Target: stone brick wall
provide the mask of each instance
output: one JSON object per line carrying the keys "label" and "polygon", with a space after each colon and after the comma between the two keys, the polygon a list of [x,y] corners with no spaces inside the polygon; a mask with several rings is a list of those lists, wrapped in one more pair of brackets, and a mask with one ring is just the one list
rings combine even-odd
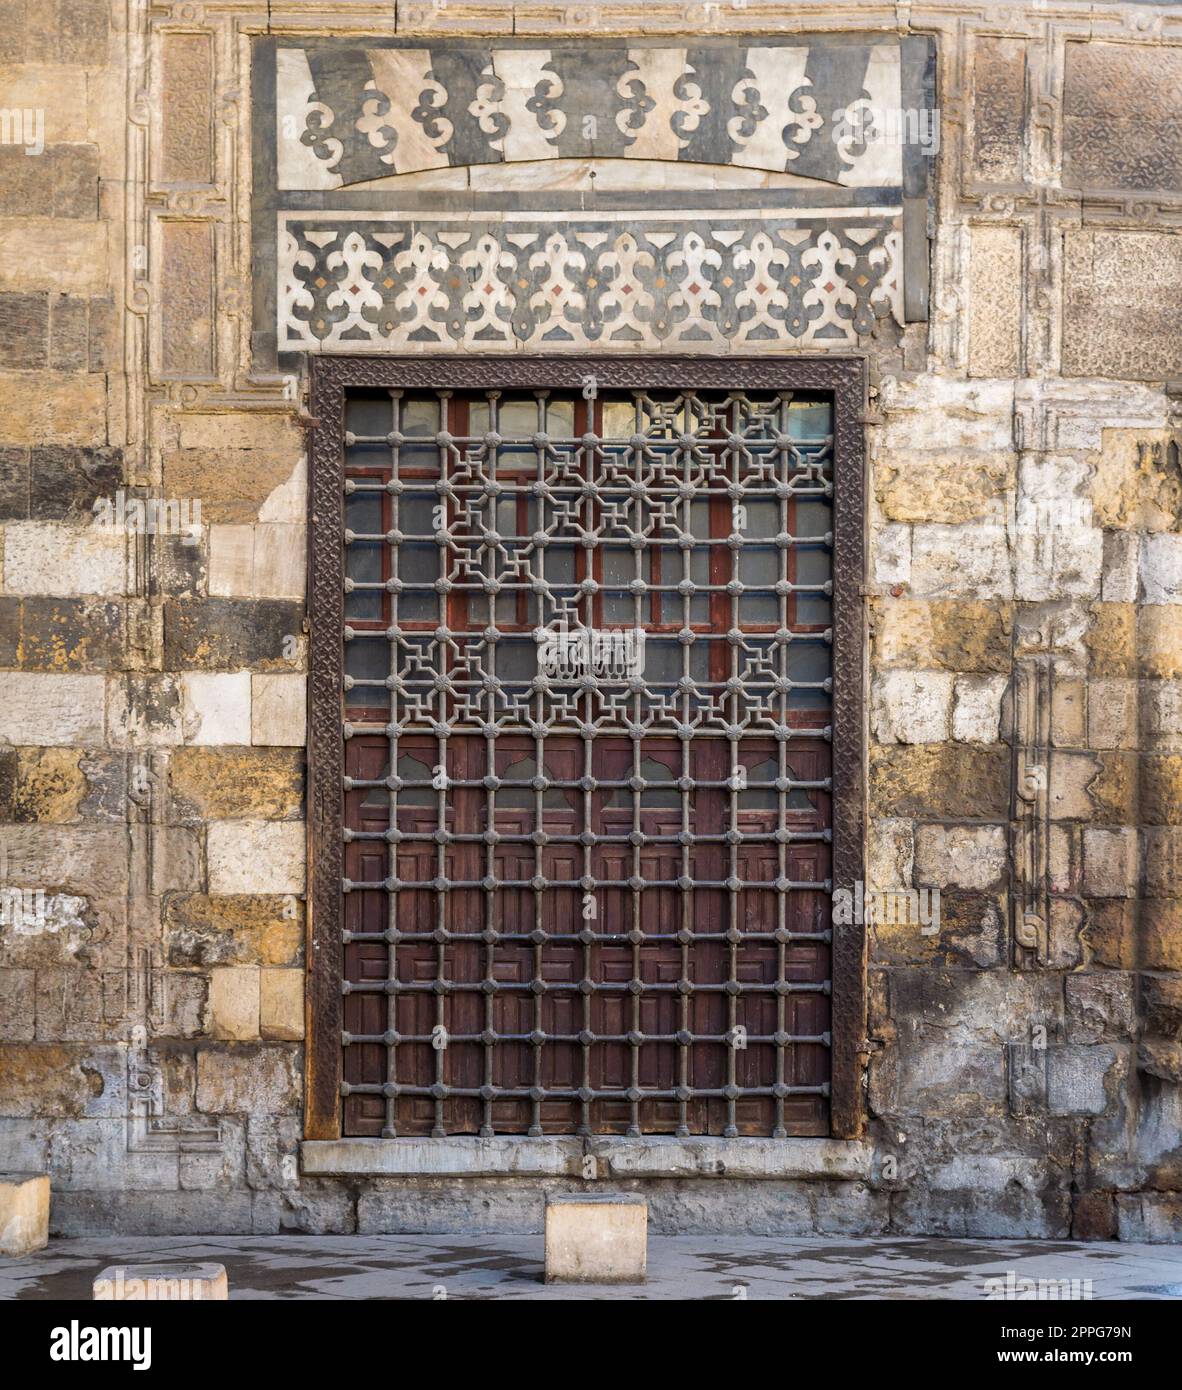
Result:
{"label": "stone brick wall", "polygon": [[[1182,65],[1182,17],[1168,7],[1081,2],[745,5],[399,5],[398,34],[700,34],[854,31],[935,37],[943,137],[932,223],[931,323],[886,324],[863,344],[871,368],[867,883],[941,888],[940,931],[877,923],[869,929],[867,1079],[870,1179],[656,1180],[648,1185],[658,1226],[1177,1239],[1182,1232],[1182,163],[1176,116]],[[537,1225],[541,1191],[572,1180],[315,1180],[300,1176],[304,1010],[304,482],[301,379],[280,377],[252,351],[250,40],[258,34],[394,33],[394,5],[220,2],[155,8],[96,0],[0,0],[0,109],[43,113],[43,152],[28,155],[10,120],[0,150],[0,875],[9,917],[0,934],[0,1168],[50,1170],[58,1232],[474,1229]],[[138,533],[117,520],[148,497],[200,503],[165,534]]]}

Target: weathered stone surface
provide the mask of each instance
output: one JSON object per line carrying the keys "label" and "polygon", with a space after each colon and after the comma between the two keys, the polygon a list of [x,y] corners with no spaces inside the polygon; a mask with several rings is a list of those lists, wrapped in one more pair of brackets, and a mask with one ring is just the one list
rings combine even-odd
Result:
{"label": "weathered stone surface", "polygon": [[295,1109],[299,1099],[300,1068],[297,1050],[292,1046],[271,1043],[250,1046],[234,1044],[204,1048],[197,1056],[197,1109],[210,1114],[233,1113],[246,1114],[289,1111]]}
{"label": "weathered stone surface", "polygon": [[884,516],[890,521],[958,524],[971,521],[997,520],[1004,516],[1004,496],[1015,484],[1015,457],[993,452],[964,451],[957,453],[921,453],[880,455],[875,468],[876,494]]}
{"label": "weathered stone surface", "polygon": [[1107,1107],[1106,1080],[1116,1061],[1116,1052],[1108,1046],[1048,1047],[1048,1100],[1050,1113],[1054,1115],[1103,1115]]}
{"label": "weathered stone surface", "polygon": [[250,743],[251,676],[248,671],[220,672],[187,671],[181,678],[182,703],[181,726],[186,743],[206,746],[245,745]]}
{"label": "weathered stone surface", "polygon": [[1131,829],[1089,828],[1084,831],[1083,843],[1084,857],[1084,890],[1089,897],[1133,897],[1137,890],[1140,862],[1137,832]]}
{"label": "weathered stone surface", "polygon": [[928,672],[889,671],[880,676],[872,688],[871,720],[874,737],[880,743],[940,743],[948,738],[952,692],[952,677],[946,673]]}
{"label": "weathered stone surface", "polygon": [[298,965],[301,961],[303,941],[303,904],[293,895],[227,895],[179,894],[170,896],[165,911],[169,963],[175,966],[263,965],[274,966]]}
{"label": "weathered stone surface", "polygon": [[1094,41],[1089,43],[1073,42],[1066,45],[1066,75],[1064,99],[1063,160],[1065,182],[1076,189],[1175,189],[1182,185],[1182,139],[1172,116],[1171,95],[1182,82],[1182,56],[1173,48]]}
{"label": "weathered stone surface", "polygon": [[639,1283],[644,1281],[647,1255],[647,1204],[643,1197],[611,1197],[589,1195],[552,1197],[547,1201],[545,1221],[545,1282],[612,1283]]}
{"label": "weathered stone surface", "polygon": [[1018,374],[1021,354],[1021,328],[1023,312],[1022,283],[1022,233],[1020,228],[1001,225],[979,225],[972,228],[969,294],[969,372],[974,377],[1012,377]]}
{"label": "weathered stone surface", "polygon": [[1148,898],[1182,897],[1182,827],[1168,826],[1155,827],[1145,830],[1143,838],[1145,893]]}
{"label": "weathered stone surface", "polygon": [[973,124],[974,136],[974,161],[980,176],[991,181],[1015,182],[1021,179],[1025,144],[1026,75],[1026,48],[1022,40],[979,36],[975,43]]}
{"label": "weathered stone surface", "polygon": [[1182,677],[1182,605],[1165,604],[1141,607],[1138,612],[1136,629],[1138,661],[1142,675],[1151,678],[1172,680]]}
{"label": "weathered stone surface", "polygon": [[1141,904],[1141,917],[1139,926],[1144,953],[1143,966],[1149,970],[1182,971],[1182,899],[1149,899]]}
{"label": "weathered stone surface", "polygon": [[47,1175],[22,1175],[0,1174],[0,1255],[9,1258],[23,1256],[48,1245],[50,1194],[50,1181]]}
{"label": "weathered stone surface", "polygon": [[1087,905],[1086,941],[1090,949],[1093,963],[1115,970],[1129,970],[1135,967],[1137,959],[1137,925],[1135,905],[1127,900],[1096,900]]}
{"label": "weathered stone surface", "polygon": [[944,669],[960,672],[989,672],[1008,673],[1012,654],[1010,605],[970,601],[892,599],[877,599],[873,606],[875,657],[880,664]]}
{"label": "weathered stone surface", "polygon": [[1141,977],[1141,1004],[1145,1033],[1176,1041],[1182,1041],[1182,977],[1169,977],[1146,974]]}
{"label": "weathered stone surface", "polygon": [[1103,430],[1103,445],[1095,463],[1089,491],[1095,523],[1103,527],[1145,530],[1154,532],[1174,530],[1182,510],[1182,479],[1178,467],[1179,442],[1175,430],[1111,428]]}
{"label": "weathered stone surface", "polygon": [[71,524],[37,521],[8,524],[4,532],[4,588],[7,593],[62,596],[68,594],[120,595],[126,590],[126,555],[127,537],[115,529],[91,524]]}
{"label": "weathered stone surface", "polygon": [[277,749],[191,747],[176,750],[168,761],[175,816],[186,823],[198,824],[205,820],[255,819],[266,820],[295,819],[301,812],[303,797],[303,757],[297,750]]}
{"label": "weathered stone surface", "polygon": [[244,1041],[258,1038],[260,1017],[259,970],[254,967],[220,967],[210,970],[209,1011],[209,1031],[211,1036],[221,1039]]}
{"label": "weathered stone surface", "polygon": [[4,1045],[0,1050],[0,1116],[71,1117],[118,1113],[124,1093],[122,1070],[123,1051],[116,1047],[97,1047],[92,1044],[33,1043]]}
{"label": "weathered stone surface", "polygon": [[952,736],[956,741],[992,744],[999,743],[1001,729],[1002,703],[1009,681],[1005,675],[960,677],[955,681],[952,720]]}
{"label": "weathered stone surface", "polygon": [[870,796],[880,814],[1002,820],[1009,816],[1009,753],[1004,747],[988,748],[951,744],[920,746],[873,748],[870,760]]}
{"label": "weathered stone surface", "polygon": [[1068,1041],[1072,1043],[1092,1043],[1131,1038],[1135,1026],[1134,981],[1130,973],[1102,972],[1094,974],[1071,974],[1065,981]]}
{"label": "weathered stone surface", "polygon": [[262,600],[246,601],[213,598],[168,606],[165,611],[164,658],[170,670],[239,671],[245,668],[273,671],[289,668],[302,650],[302,605],[286,600]]}
{"label": "weathered stone surface", "polygon": [[[106,434],[106,384],[102,374],[84,375],[43,370],[32,373],[0,371],[0,438],[11,444],[58,444],[91,446],[104,443]],[[0,250],[4,239],[0,236]]]}
{"label": "weathered stone surface", "polygon": [[265,968],[260,973],[260,1031],[263,1038],[273,1040],[295,1040],[304,1037],[305,1003],[305,976],[302,970]]}
{"label": "weathered stone surface", "polygon": [[301,893],[304,887],[304,828],[301,823],[257,820],[212,821],[208,828],[209,889],[213,893]]}
{"label": "weathered stone surface", "polygon": [[1177,237],[1163,231],[1078,228],[1066,231],[1064,259],[1065,295],[1063,331],[1063,371],[1065,376],[1129,378],[1135,380],[1162,380],[1182,372],[1182,332],[1179,328],[1179,309],[1182,305],[1182,248]]}
{"label": "weathered stone surface", "polygon": [[1138,689],[1135,681],[1123,679],[1105,679],[1092,682],[1089,687],[1088,702],[1088,742],[1091,747],[1101,749],[1130,749],[1136,747],[1138,738]]}
{"label": "weathered stone surface", "polygon": [[251,680],[251,736],[253,744],[272,747],[304,745],[306,738],[306,711],[307,705],[306,678],[301,674],[253,674]]}
{"label": "weathered stone surface", "polygon": [[0,739],[11,743],[41,746],[100,743],[103,737],[105,684],[102,676],[94,675],[0,672]]}
{"label": "weathered stone surface", "polygon": [[1182,1199],[1177,1192],[1148,1192],[1141,1194],[1118,1194],[1116,1198],[1119,1238],[1125,1241],[1176,1244],[1182,1227]]}
{"label": "weathered stone surface", "polygon": [[911,560],[907,582],[916,597],[1008,600],[1014,596],[1014,583],[1008,539],[1004,527],[993,524],[977,524],[955,527],[932,524],[917,524],[912,529]]}
{"label": "weathered stone surface", "polygon": [[20,606],[20,653],[22,667],[27,670],[58,671],[94,671],[121,670],[127,663],[127,626],[125,608],[119,603],[67,598],[30,597],[22,600]]}
{"label": "weathered stone surface", "polygon": [[966,826],[918,825],[915,831],[915,872],[917,884],[968,889],[988,889],[997,887],[1005,878],[1008,860],[1006,830],[1000,826]]}

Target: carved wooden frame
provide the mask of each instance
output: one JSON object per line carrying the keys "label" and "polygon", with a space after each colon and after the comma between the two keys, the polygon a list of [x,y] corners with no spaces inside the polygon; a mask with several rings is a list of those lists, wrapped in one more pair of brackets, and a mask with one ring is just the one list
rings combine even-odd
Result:
{"label": "carved wooden frame", "polygon": [[[862,590],[865,571],[865,361],[857,356],[764,358],[625,357],[482,358],[312,357],[311,364],[308,597],[310,620],[308,847],[308,967],[305,1137],[314,1140],[340,1137],[341,1028],[342,724],[342,633],[344,625],[342,449],[345,393],[348,388],[502,389],[579,388],[592,375],[600,388],[810,390],[832,393],[834,405],[833,714],[833,885],[850,887],[864,876],[864,709],[865,627]],[[832,948],[831,1136],[857,1138],[863,1123],[862,1071],[866,1020],[865,932],[861,923],[835,924]]]}

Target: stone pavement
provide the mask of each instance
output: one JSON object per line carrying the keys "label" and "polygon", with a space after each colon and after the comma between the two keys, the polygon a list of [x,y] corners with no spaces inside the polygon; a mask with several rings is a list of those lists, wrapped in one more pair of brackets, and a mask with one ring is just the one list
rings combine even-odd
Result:
{"label": "stone pavement", "polygon": [[52,1240],[48,1248],[19,1260],[0,1260],[0,1299],[89,1299],[92,1279],[104,1266],[123,1263],[219,1261],[228,1269],[231,1299],[610,1299],[984,1299],[987,1279],[1091,1280],[1094,1299],[1159,1300],[1182,1297],[1182,1246],[1056,1241],[899,1238],[650,1237],[648,1282],[642,1286],[583,1287],[542,1284],[542,1236],[285,1236],[255,1237],[114,1237]]}

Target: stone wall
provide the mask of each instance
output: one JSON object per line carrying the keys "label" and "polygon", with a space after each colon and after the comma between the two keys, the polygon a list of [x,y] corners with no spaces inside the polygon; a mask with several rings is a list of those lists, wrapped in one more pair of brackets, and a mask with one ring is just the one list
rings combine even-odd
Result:
{"label": "stone wall", "polygon": [[[931,323],[883,327],[861,345],[871,365],[867,882],[941,887],[940,932],[878,924],[869,929],[868,1174],[775,1180],[657,1179],[648,1183],[657,1226],[1174,1239],[1182,1232],[1182,156],[1176,116],[1182,76],[1182,18],[1164,5],[1038,4],[461,5],[399,5],[398,34],[700,34],[856,31],[936,38],[942,137],[932,239]],[[0,883],[26,891],[0,934],[0,1169],[49,1169],[57,1232],[469,1229],[536,1226],[540,1191],[570,1180],[316,1179],[301,1176],[304,922],[304,501],[302,389],[251,355],[251,35],[394,33],[394,5],[237,1],[152,8],[93,0],[0,0],[0,109],[43,113],[43,139],[8,122],[0,157]],[[139,498],[200,502],[163,535],[118,525]]]}

